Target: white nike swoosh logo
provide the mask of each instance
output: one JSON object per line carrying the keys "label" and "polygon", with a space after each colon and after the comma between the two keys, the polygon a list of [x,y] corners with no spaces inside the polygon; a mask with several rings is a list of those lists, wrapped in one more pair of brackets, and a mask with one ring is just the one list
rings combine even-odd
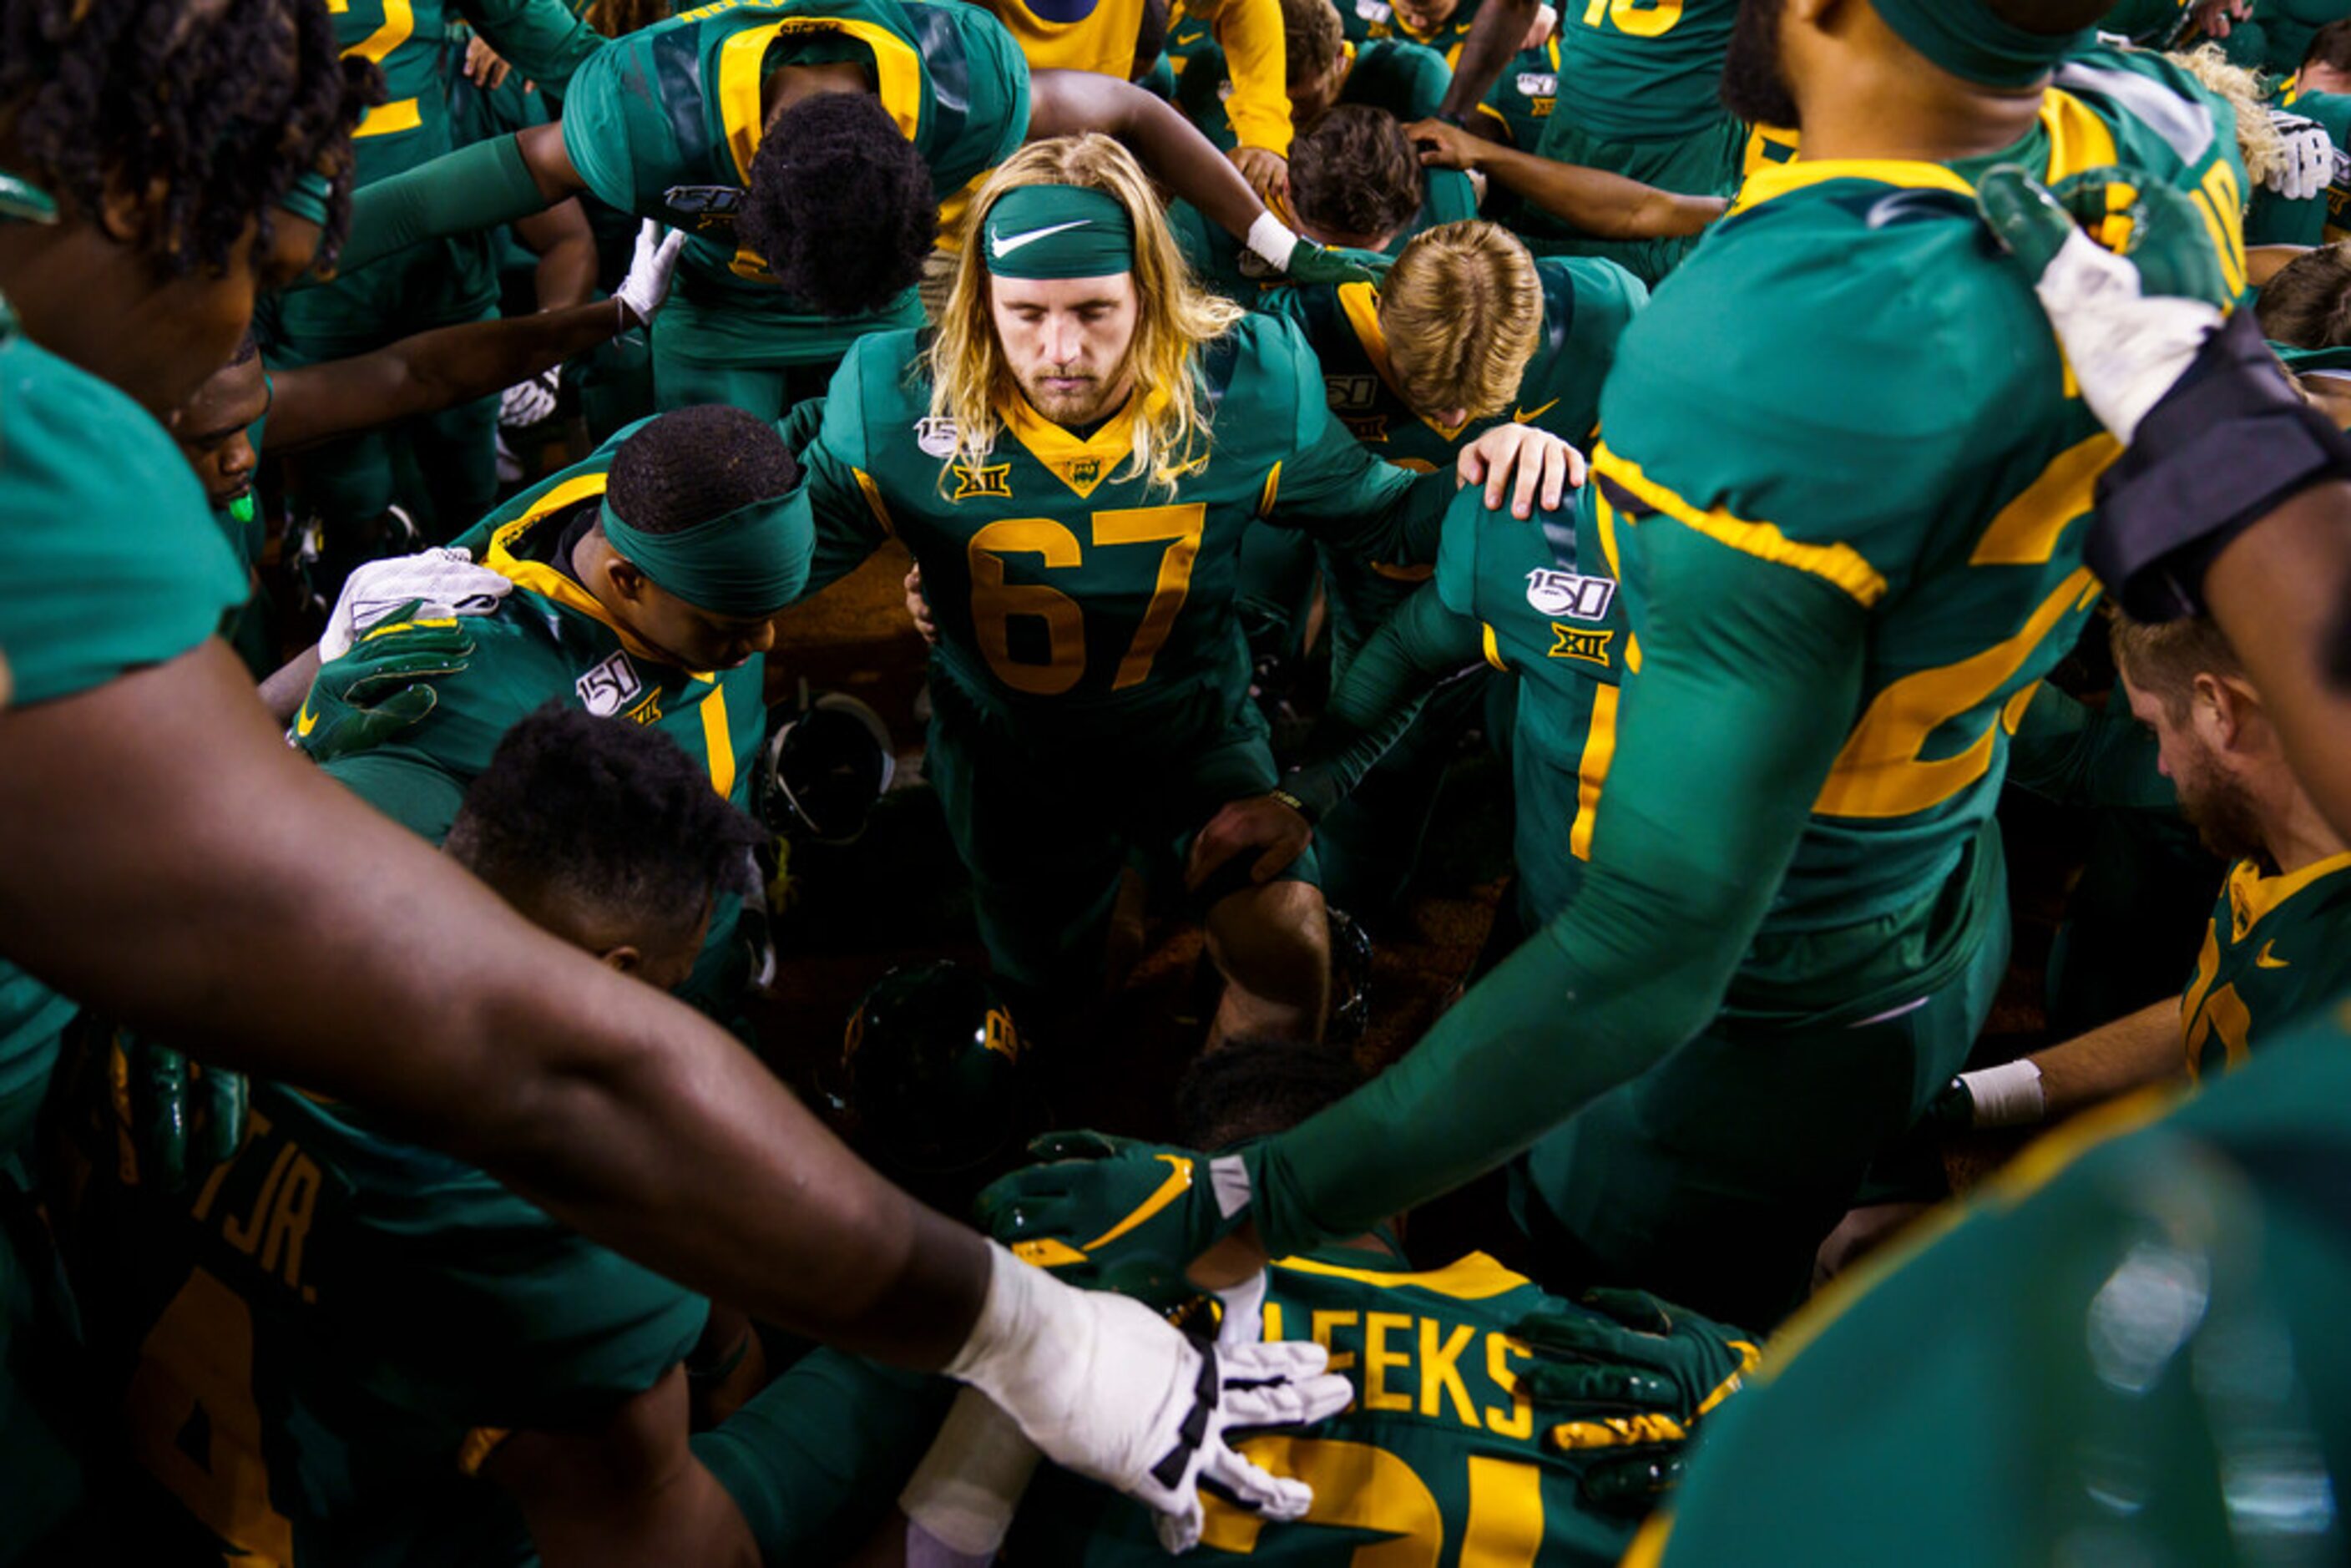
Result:
{"label": "white nike swoosh logo", "polygon": [[999,258],[1025,246],[1045,237],[1086,225],[1092,220],[1078,219],[1012,235],[994,235],[990,236],[991,255]]}

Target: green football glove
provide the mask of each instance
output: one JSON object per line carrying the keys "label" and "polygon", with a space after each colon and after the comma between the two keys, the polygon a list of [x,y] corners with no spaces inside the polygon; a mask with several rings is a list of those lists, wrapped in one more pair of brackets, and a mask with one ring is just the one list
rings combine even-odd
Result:
{"label": "green football glove", "polygon": [[56,222],[57,213],[55,199],[47,192],[16,175],[0,172],[0,219],[26,221],[47,225]]}
{"label": "green football glove", "polygon": [[288,734],[288,740],[320,763],[371,748],[422,721],[437,705],[437,693],[430,682],[465,671],[475,647],[457,618],[413,619],[422,601],[411,601],[358,638],[348,653],[322,665]]}
{"label": "green football glove", "polygon": [[1679,1480],[1687,1444],[1696,1421],[1737,1391],[1760,1359],[1759,1348],[1737,1331],[1637,1291],[1593,1290],[1583,1298],[1582,1308],[1540,1312],[1517,1323],[1511,1333],[1535,1354],[1534,1363],[1518,1374],[1519,1382],[1537,1406],[1565,1406],[1574,1414],[1549,1428],[1545,1440],[1553,1450],[1591,1457],[1578,1481],[1585,1500],[1610,1511],[1644,1514]]}
{"label": "green football glove", "polygon": [[1301,284],[1331,284],[1364,283],[1378,286],[1394,264],[1394,258],[1382,253],[1349,247],[1323,246],[1301,238],[1282,268],[1290,280]]}
{"label": "green football glove", "polygon": [[1247,1221],[1248,1180],[1238,1155],[1210,1157],[1187,1150],[1085,1131],[1049,1134],[1029,1145],[1029,1153],[1040,1162],[1002,1176],[981,1193],[975,1208],[979,1225],[1017,1256],[1081,1287],[1112,1290],[1155,1305],[1170,1308],[1200,1293],[1184,1276],[1187,1266]]}
{"label": "green football glove", "polygon": [[182,1052],[132,1036],[118,1035],[112,1069],[141,1166],[160,1190],[174,1194],[185,1190],[192,1166],[204,1170],[232,1156],[243,1140],[246,1127],[247,1085],[242,1074],[191,1062]]}

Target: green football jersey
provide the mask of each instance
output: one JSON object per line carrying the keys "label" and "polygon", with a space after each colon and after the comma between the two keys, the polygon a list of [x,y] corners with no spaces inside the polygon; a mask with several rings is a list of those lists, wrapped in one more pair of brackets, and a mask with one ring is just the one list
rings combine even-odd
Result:
{"label": "green football jersey", "polygon": [[[1208,1499],[1199,1556],[1281,1564],[1348,1563],[1614,1564],[1630,1541],[1635,1521],[1585,1505],[1577,1492],[1582,1473],[1609,1451],[1554,1452],[1546,1440],[1552,1427],[1578,1411],[1533,1407],[1517,1383],[1530,1354],[1511,1330],[1533,1312],[1580,1311],[1479,1252],[1432,1271],[1412,1272],[1395,1257],[1336,1246],[1273,1262],[1267,1274],[1266,1336],[1319,1342],[1357,1391],[1352,1407],[1305,1433],[1249,1437],[1237,1446],[1253,1462],[1311,1484],[1315,1500],[1303,1521],[1274,1524],[1217,1499]],[[1007,1551],[1010,1559],[1062,1564],[1116,1565],[1165,1562],[1150,1516],[1141,1506],[1062,1471],[1045,1469],[1024,1497]],[[1754,1346],[1722,1347],[1679,1389],[1678,1419],[1709,1408],[1739,1388]],[[1594,1408],[1585,1420],[1622,1412]]]}
{"label": "green football jersey", "polygon": [[[1962,1207],[1949,1207],[1833,1285],[1781,1331],[1751,1387],[1719,1413],[1680,1487],[1625,1561],[1646,1568],[1898,1563],[1917,1568],[2000,1568],[2066,1560],[2076,1544],[2097,1562],[2241,1563],[2260,1556],[2253,1541],[2290,1537],[2308,1562],[2341,1561],[2345,1536],[2330,1479],[2351,1470],[2351,1343],[2341,1332],[2341,1302],[2351,1299],[2351,1228],[2341,1199],[2351,1072],[2351,998],[2170,1112],[2161,1093],[2134,1096],[2047,1135]],[[2255,1444],[2281,1492],[2275,1527],[2249,1525],[2239,1472],[2223,1458]],[[2246,1343],[2261,1345],[2252,1377],[2221,1375]]]}
{"label": "green football jersey", "polygon": [[[132,672],[173,659],[203,643],[245,595],[246,581],[211,519],[204,492],[171,436],[129,397],[24,338],[0,300],[0,561],[10,586],[0,597],[0,636],[18,709],[83,694]],[[72,1317],[50,1291],[52,1267],[36,1225],[0,1230],[0,1511],[9,1549],[31,1549],[81,1503],[80,1460],[35,1387],[40,1369],[72,1365],[61,1326]],[[60,1036],[78,1006],[0,955],[0,1184],[16,1186],[59,1051]]]}
{"label": "green football jersey", "polygon": [[[0,635],[19,708],[82,694],[140,668],[169,661],[202,644],[246,597],[246,578],[213,520],[206,499],[180,450],[159,424],[128,397],[24,338],[0,301],[0,512],[9,519],[0,539],[9,588],[0,598]],[[56,1059],[57,1036],[77,1006],[0,957],[0,1159],[25,1145]]]}
{"label": "green football jersey", "polygon": [[1566,906],[1590,858],[1593,815],[1614,745],[1616,713],[1626,633],[1615,582],[1575,549],[1572,510],[1520,521],[1506,510],[1488,510],[1477,490],[1464,490],[1448,511],[1434,584],[1446,608],[1479,623],[1487,663],[1519,677],[1511,756],[1515,795],[1514,847],[1521,905],[1531,925],[1545,923]]}
{"label": "green football jersey", "polygon": [[[387,100],[369,110],[353,134],[355,182],[362,187],[448,153],[455,146],[444,57],[461,22],[473,24],[522,77],[558,92],[606,41],[558,0],[330,0],[328,10],[344,56],[374,61],[384,73]],[[409,332],[479,319],[497,302],[490,236],[469,234],[415,246],[316,287],[284,292],[263,302],[263,331],[277,358],[287,363],[313,363],[372,349]]]}
{"label": "green football jersey", "polygon": [[[1350,40],[1342,45],[1351,65],[1336,102],[1385,110],[1405,123],[1435,116],[1451,79],[1451,72],[1439,54],[1421,45],[1392,37],[1360,43]],[[1196,52],[1177,84],[1176,105],[1221,151],[1231,151],[1238,141],[1225,104],[1232,90],[1227,61],[1221,50],[1211,45]]]}
{"label": "green football jersey", "polygon": [[1560,15],[1561,59],[1555,123],[1571,125],[1593,137],[1629,141],[1675,139],[1692,134],[1729,116],[1719,99],[1720,77],[1739,0],[1562,0]]}
{"label": "green football jersey", "polygon": [[2161,49],[2168,45],[2186,20],[2189,0],[2122,0],[2098,20],[2101,30],[2125,38],[2138,47]]}
{"label": "green football jersey", "polygon": [[[1555,108],[1561,78],[1562,47],[1556,34],[1537,48],[1521,51],[1508,64],[1478,108],[1489,121],[1503,130],[1510,145],[1531,151],[1541,145],[1541,134]],[[1507,196],[1510,193],[1496,192],[1493,195]]]}
{"label": "green football jersey", "polygon": [[[426,718],[369,752],[337,759],[330,767],[342,774],[368,758],[416,765],[467,784],[486,768],[498,743],[514,724],[550,700],[660,729],[708,773],[715,790],[744,809],[765,727],[763,655],[730,670],[690,672],[677,668],[627,632],[568,571],[560,547],[573,524],[593,517],[603,496],[611,455],[626,431],[590,458],[517,496],[458,538],[481,564],[511,579],[517,586],[494,613],[463,621],[475,650],[463,673],[434,680],[438,701]],[[407,824],[437,841],[450,825],[446,817]],[[298,743],[304,732],[307,706],[294,724]]]}
{"label": "green football jersey", "polygon": [[2333,172],[2325,188],[2312,197],[2292,202],[2265,187],[2254,190],[2245,221],[2247,244],[2314,246],[2332,243],[2351,235],[2351,96],[2325,93],[2300,93],[2291,79],[2281,83],[2272,97],[2279,108],[2314,120],[2326,131],[2334,145]]}
{"label": "green football jersey", "polygon": [[2314,33],[2327,23],[2351,17],[2351,0],[2260,0],[2256,11],[2263,48],[2259,57],[2247,62],[2273,76],[2289,75],[2300,69]]}
{"label": "green football jersey", "polygon": [[[708,1313],[706,1301],[580,1237],[476,1169],[386,1134],[356,1112],[273,1084],[255,1084],[246,1142],[199,1186],[176,1198],[141,1188],[136,1163],[97,1162],[84,1220],[104,1228],[96,1350],[125,1386],[128,1451],[201,1529],[246,1561],[290,1565],[519,1562],[529,1549],[519,1511],[478,1469],[507,1432],[580,1427],[650,1387],[693,1348]],[[138,1561],[167,1560],[160,1542],[193,1532],[167,1508],[140,1507],[133,1529],[154,1533]]]}
{"label": "green football jersey", "polygon": [[695,358],[719,364],[769,364],[830,358],[861,333],[921,319],[912,289],[898,305],[864,318],[826,319],[779,288],[760,256],[736,240],[734,216],[763,136],[762,83],[771,71],[794,63],[855,61],[872,72],[883,104],[929,166],[935,197],[944,204],[1003,161],[1028,134],[1029,71],[1008,31],[982,6],[930,0],[717,0],[616,41],[571,82],[561,120],[568,154],[592,193],[611,205],[689,232],[674,311],[684,305]]}
{"label": "green football jersey", "polygon": [[1360,44],[1376,40],[1397,39],[1432,48],[1450,68],[1456,62],[1480,8],[1480,0],[1465,0],[1442,21],[1426,31],[1416,28],[1384,0],[1335,0],[1346,38]]}
{"label": "green football jersey", "polygon": [[[1298,325],[1319,361],[1332,411],[1357,439],[1385,461],[1419,473],[1450,469],[1463,446],[1504,422],[1532,424],[1584,447],[1598,420],[1601,389],[1626,326],[1648,302],[1648,291],[1635,277],[1613,262],[1589,258],[1540,258],[1535,263],[1544,298],[1541,335],[1509,411],[1450,428],[1414,412],[1402,397],[1378,312],[1378,293],[1367,283],[1286,289],[1273,298],[1273,308]],[[1428,572],[1332,557],[1326,552],[1324,571],[1333,621],[1334,646],[1342,664]]]}
{"label": "green football jersey", "polygon": [[2351,852],[2320,860],[2288,875],[2265,875],[2254,860],[2241,859],[2231,867],[2211,916],[2181,1007],[2187,1071],[2199,1079],[2241,1066],[2252,1050],[2273,1040],[2325,1003],[2351,991]]}
{"label": "green football jersey", "polygon": [[[1602,409],[1604,433],[1583,526],[1631,589],[1625,705],[1639,708],[1656,552],[1667,547],[1694,591],[1751,594],[1775,584],[1818,606],[1785,613],[1852,622],[1862,641],[1847,730],[1761,929],[1766,937],[1853,925],[1931,906],[1995,804],[2009,737],[2035,683],[2072,647],[2099,591],[2079,554],[2095,479],[2118,449],[2076,395],[2023,280],[1984,247],[1965,170],[1902,162],[1797,162],[1754,172],[1734,211],[1686,265],[1698,281],[1665,293],[1627,334]],[[2188,189],[2206,204],[2233,282],[2243,279],[2234,141],[2185,76],[2156,57],[2100,52],[2065,66],[2030,137],[1975,167],[2012,160],[2056,179],[2075,169],[2121,162]],[[1941,908],[1931,959],[1886,948],[1882,983],[1915,996],[1939,982],[1938,965],[1973,949],[1959,933],[1998,911]],[[1782,978],[1823,999],[1854,996],[1847,976]],[[1650,836],[1667,825],[1650,821],[1636,782],[1627,799],[1626,831]],[[1612,800],[1604,795],[1596,833],[1610,838]]]}
{"label": "green football jersey", "polygon": [[893,535],[915,555],[939,632],[934,666],[988,711],[1095,737],[1148,734],[1172,702],[1247,683],[1249,666],[1233,605],[1244,530],[1257,518],[1301,528],[1338,551],[1406,561],[1432,559],[1451,476],[1416,476],[1374,460],[1329,416],[1315,360],[1292,326],[1252,314],[1194,358],[1212,419],[1206,453],[1170,491],[1130,472],[1137,411],[1131,403],[1082,439],[1015,400],[991,448],[976,463],[956,456],[954,430],[931,413],[922,338],[911,332],[872,335],[855,344],[830,386],[820,439],[799,455],[810,474],[820,543],[810,592]]}

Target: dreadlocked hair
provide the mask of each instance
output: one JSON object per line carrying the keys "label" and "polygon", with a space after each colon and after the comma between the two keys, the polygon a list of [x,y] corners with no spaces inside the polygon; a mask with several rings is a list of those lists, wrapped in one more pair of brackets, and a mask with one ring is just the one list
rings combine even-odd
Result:
{"label": "dreadlocked hair", "polygon": [[173,274],[225,270],[231,252],[250,224],[259,223],[252,255],[266,253],[277,204],[302,176],[329,166],[338,171],[319,260],[331,262],[349,223],[349,137],[363,110],[383,97],[381,73],[372,62],[340,57],[324,5],[316,0],[0,0],[0,120],[25,172],[84,215],[99,212],[108,190],[162,190],[145,241]]}

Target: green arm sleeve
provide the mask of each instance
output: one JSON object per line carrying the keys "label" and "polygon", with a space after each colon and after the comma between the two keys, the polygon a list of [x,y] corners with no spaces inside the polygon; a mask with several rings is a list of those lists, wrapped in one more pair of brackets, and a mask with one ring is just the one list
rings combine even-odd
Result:
{"label": "green arm sleeve", "polygon": [[1479,623],[1446,608],[1433,583],[1422,587],[1390,616],[1358,653],[1333,690],[1308,746],[1310,761],[1283,786],[1318,819],[1338,804],[1408,728],[1437,685],[1480,658]]}
{"label": "green arm sleeve", "polygon": [[[805,400],[779,423],[805,471],[816,538],[809,579],[800,597],[806,599],[856,569],[879,548],[890,532],[878,489],[869,491],[858,476],[869,467],[859,414],[862,405],[862,355],[853,349],[838,369],[823,400]],[[814,440],[796,440],[814,427]]]}
{"label": "green arm sleeve", "polygon": [[897,1494],[933,1440],[955,1392],[951,1382],[884,1367],[828,1350],[817,1350],[775,1380],[716,1429],[692,1437],[692,1450],[737,1503],[767,1565],[837,1562],[855,1548],[893,1506]]}
{"label": "green arm sleeve", "polygon": [[1272,1257],[1361,1230],[1499,1165],[1607,1089],[1633,1078],[1701,1030],[1714,1013],[1782,878],[1857,707],[1866,627],[1863,608],[1824,580],[1759,559],[1656,517],[1621,533],[1625,580],[1647,590],[1631,607],[1642,663],[1625,681],[1616,754],[1597,809],[1592,869],[1572,906],[1465,997],[1403,1061],[1338,1106],[1250,1150],[1258,1229]]}
{"label": "green arm sleeve", "polygon": [[367,187],[355,196],[350,231],[336,267],[346,275],[371,261],[428,240],[494,227],[545,209],[550,203],[530,172],[513,136],[472,144]]}
{"label": "green arm sleeve", "polygon": [[2156,742],[2129,715],[2127,702],[2119,685],[2103,710],[2095,709],[2044,683],[2033,695],[2011,742],[2008,781],[2060,805],[2095,808],[2126,808],[2177,810],[2177,793],[2158,770]]}
{"label": "green arm sleeve", "polygon": [[577,68],[604,46],[605,38],[559,0],[459,0],[458,8],[509,64],[532,81],[559,96]]}

